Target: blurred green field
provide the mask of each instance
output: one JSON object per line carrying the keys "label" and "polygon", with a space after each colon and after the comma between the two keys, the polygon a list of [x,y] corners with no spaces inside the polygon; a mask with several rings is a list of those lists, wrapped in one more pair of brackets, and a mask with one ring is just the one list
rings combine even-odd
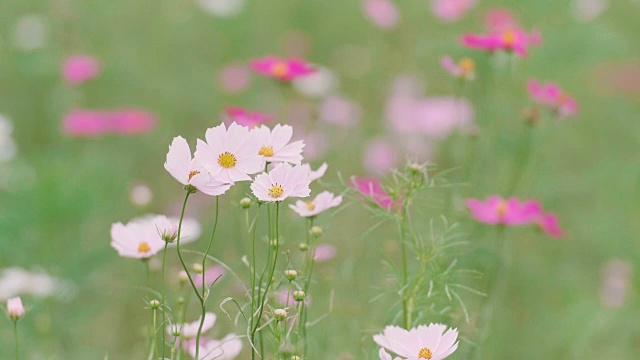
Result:
{"label": "blurred green field", "polygon": [[[395,76],[412,73],[426,80],[426,95],[454,95],[455,85],[439,64],[441,55],[472,55],[477,62],[478,77],[465,91],[474,107],[478,136],[454,135],[439,144],[432,159],[439,171],[455,169],[447,176],[457,187],[431,190],[415,208],[423,230],[442,214],[451,222],[459,222],[468,245],[458,253],[460,266],[489,274],[500,260],[493,228],[470,221],[463,202],[465,198],[507,193],[515,172],[523,174],[512,195],[538,199],[557,214],[569,235],[566,240],[554,240],[529,229],[507,229],[506,239],[511,243],[512,261],[506,292],[490,319],[480,321],[479,314],[486,299],[468,293],[469,323],[458,308],[452,318],[435,318],[461,330],[461,347],[449,359],[637,359],[640,349],[640,238],[640,156],[640,92],[624,92],[603,82],[602,77],[624,64],[640,64],[640,3],[617,0],[596,20],[584,23],[571,17],[571,2],[547,0],[482,1],[462,21],[447,25],[432,15],[425,0],[397,1],[402,17],[400,26],[390,33],[376,29],[362,14],[360,1],[316,0],[251,1],[240,15],[227,19],[210,16],[189,0],[122,0],[100,1],[64,0],[5,0],[0,3],[0,113],[12,121],[19,155],[1,166],[10,174],[6,188],[0,188],[0,268],[42,269],[56,277],[74,282],[78,292],[69,300],[24,298],[31,310],[20,324],[25,359],[139,359],[144,358],[144,267],[138,261],[120,258],[109,245],[109,225],[148,213],[177,214],[184,193],[162,166],[171,138],[180,134],[192,143],[208,128],[219,123],[224,108],[233,104],[290,118],[292,111],[283,106],[285,95],[312,105],[319,101],[288,93],[266,79],[254,76],[249,91],[236,95],[225,94],[218,85],[218,72],[223,66],[270,54],[286,54],[286,37],[301,33],[310,41],[306,59],[330,68],[340,76],[339,92],[360,103],[364,111],[360,126],[345,130],[316,122],[304,126],[327,133],[327,154],[311,163],[330,163],[325,187],[340,193],[340,179],[363,174],[362,157],[366,140],[385,134],[384,104]],[[366,233],[376,222],[360,204],[352,204],[335,216],[320,218],[325,241],[338,247],[338,258],[319,265],[311,319],[325,315],[332,297],[334,311],[312,328],[311,359],[377,359],[377,348],[370,337],[394,320],[395,295],[377,296],[393,288],[383,261],[398,262],[395,229],[391,223]],[[457,39],[463,32],[481,32],[482,12],[493,5],[512,9],[526,28],[539,27],[545,41],[510,72],[493,67],[489,55],[461,47]],[[158,127],[147,135],[70,138],[61,132],[62,117],[71,107],[107,108],[141,106],[157,115]],[[577,118],[536,127],[531,159],[525,164],[519,156],[527,129],[520,112],[529,102],[524,84],[530,77],[558,82],[577,99],[581,109]],[[245,182],[221,200],[223,224],[212,253],[242,273],[244,215],[236,203],[249,189]],[[105,68],[100,78],[77,88],[66,86],[59,75],[63,57],[78,52],[92,54],[101,60]],[[605,307],[601,299],[604,265],[615,259],[627,261],[633,269],[624,304],[616,308]],[[22,17],[35,14],[43,18],[47,35],[42,47],[28,52],[13,45],[14,27]],[[368,50],[371,69],[362,76],[352,76],[338,51],[347,44]],[[220,315],[214,335],[230,332],[234,328],[216,305],[230,294],[238,295],[230,282],[223,282],[209,305]],[[204,224],[203,240],[211,232],[212,200],[199,194],[188,210]],[[305,226],[287,209],[283,240],[294,252]],[[11,322],[0,320],[0,360],[13,356]],[[128,198],[133,185],[148,184],[154,195],[149,206],[135,206]],[[490,336],[477,351],[478,329],[489,326]],[[490,275],[472,285],[486,292]],[[176,274],[180,264],[174,260],[168,274]]]}

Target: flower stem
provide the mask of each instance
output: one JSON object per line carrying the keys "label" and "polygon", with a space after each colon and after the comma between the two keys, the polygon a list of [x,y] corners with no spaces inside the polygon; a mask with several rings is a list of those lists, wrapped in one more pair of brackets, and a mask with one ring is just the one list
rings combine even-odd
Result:
{"label": "flower stem", "polygon": [[[312,241],[311,230],[314,224],[314,217],[310,217],[307,222],[306,237],[306,244],[308,247],[307,260],[305,276],[306,276],[303,290],[305,293],[305,300],[308,295],[308,290],[310,285],[315,259],[315,253],[316,249],[315,245]],[[301,311],[299,319],[299,337],[301,336],[303,340],[303,357],[306,358],[307,352],[306,322],[308,310],[304,301],[301,301]]]}
{"label": "flower stem", "polygon": [[398,223],[400,236],[401,248],[402,261],[403,269],[402,298],[403,318],[403,324],[406,329],[410,329],[412,320],[411,319],[411,312],[408,305],[410,301],[411,294],[407,292],[408,280],[408,270],[407,255],[405,234],[406,232],[405,220],[406,218],[406,204],[403,204],[403,209],[401,215],[398,216]]}
{"label": "flower stem", "polygon": [[[256,242],[257,222],[260,212],[261,205],[259,202],[258,207],[255,219],[253,225],[251,241],[251,270],[250,268],[251,276],[251,305],[250,322],[250,326],[253,326],[255,310],[256,298],[255,294],[256,286]],[[253,335],[250,340],[252,348],[251,355],[252,353],[252,359],[255,359],[255,351],[252,349],[255,345],[255,339]]]}
{"label": "flower stem", "polygon": [[[166,255],[169,242],[165,242],[163,253],[162,265],[161,276],[161,298],[162,320],[162,324],[163,328],[166,323],[165,304],[166,297],[165,288],[165,273]],[[165,357],[165,331],[162,331],[162,341],[161,346],[162,350],[162,354],[163,360]]]}
{"label": "flower stem", "polygon": [[17,325],[18,321],[16,320],[13,321],[14,325],[14,330],[15,342],[15,346],[16,360],[19,360],[19,349],[18,330]]}

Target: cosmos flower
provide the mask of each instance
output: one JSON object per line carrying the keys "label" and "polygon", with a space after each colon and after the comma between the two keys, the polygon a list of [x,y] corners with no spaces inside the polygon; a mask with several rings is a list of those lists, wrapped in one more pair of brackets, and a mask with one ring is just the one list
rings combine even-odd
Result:
{"label": "cosmos flower", "polygon": [[25,310],[22,301],[20,297],[14,297],[16,298],[12,298],[8,299],[7,304],[7,313],[10,319],[14,321],[15,321],[21,318],[25,315]]}
{"label": "cosmos flower", "polygon": [[236,122],[237,124],[251,128],[254,128],[263,124],[270,122],[272,119],[271,115],[264,113],[256,112],[252,112],[247,110],[243,108],[235,107],[228,107],[225,112],[231,122]]}
{"label": "cosmos flower", "polygon": [[119,109],[108,112],[111,132],[119,134],[134,134],[147,133],[155,128],[156,124],[155,116],[151,113],[142,109],[130,108],[126,108],[124,109]]}
{"label": "cosmos flower", "polygon": [[394,202],[392,198],[383,188],[379,181],[375,179],[371,178],[365,178],[353,177],[349,186],[372,200],[376,203],[383,208],[387,210],[391,210],[394,206]]}
{"label": "cosmos flower", "polygon": [[[221,340],[217,340],[205,338],[202,338],[200,342],[199,357],[197,360],[231,360],[236,358],[240,353],[242,349],[242,342],[236,334],[231,333],[227,335]],[[196,345],[194,340],[186,344],[189,353],[195,360]]]}
{"label": "cosmos flower", "polygon": [[374,25],[382,29],[387,30],[394,28],[399,23],[400,17],[399,11],[393,1],[387,0],[364,0],[364,13]]}
{"label": "cosmos flower", "polygon": [[336,196],[328,191],[324,191],[316,196],[312,201],[306,201],[298,200],[295,205],[291,204],[288,206],[295,212],[302,217],[312,217],[316,216],[322,212],[334,207],[338,206],[342,201],[342,196]]}
{"label": "cosmos flower", "polygon": [[156,124],[154,116],[150,113],[143,110],[135,109],[105,110],[97,110],[75,109],[65,115],[63,122],[63,132],[71,136],[88,137],[111,133],[127,135],[131,135],[149,132],[155,128]]}
{"label": "cosmos flower", "polygon": [[310,190],[309,186],[311,181],[308,173],[305,168],[298,166],[294,167],[287,163],[278,163],[270,172],[257,175],[255,179],[251,185],[251,189],[253,193],[259,200],[267,202],[279,202],[284,200],[289,197],[306,197],[310,195]]}
{"label": "cosmos flower", "polygon": [[94,78],[98,76],[101,70],[100,62],[94,57],[87,55],[74,55],[66,58],[62,68],[62,73],[63,77],[69,84],[78,85]]}
{"label": "cosmos flower", "polygon": [[362,109],[359,104],[346,98],[334,95],[332,95],[325,98],[320,105],[319,110],[319,115],[318,116],[320,120],[326,123],[342,127],[349,128],[356,126],[360,121],[362,117]]}
{"label": "cosmos flower", "polygon": [[205,135],[206,142],[198,139],[195,155],[195,160],[209,172],[214,179],[224,182],[233,183],[239,181],[251,180],[250,174],[254,174],[260,171],[264,168],[264,159],[259,155],[260,145],[254,138],[249,129],[234,122],[227,128],[224,124],[208,129]]}
{"label": "cosmos flower", "polygon": [[28,295],[41,298],[52,296],[56,296],[64,299],[74,295],[75,287],[71,282],[53,277],[41,271],[35,272],[16,267],[3,269],[0,274],[0,300],[4,300],[21,295]]}
{"label": "cosmos flower", "polygon": [[[408,330],[395,326],[387,326],[382,334],[375,335],[373,338],[376,343],[382,347],[408,360],[421,360],[425,359],[434,360],[440,360],[444,359],[450,355],[457,349],[458,345],[457,339],[458,333],[457,329],[447,329],[447,326],[440,324],[430,324],[428,325],[423,325]],[[384,353],[380,352],[381,359],[389,359],[392,357],[383,357]]]}
{"label": "cosmos flower", "polygon": [[310,180],[310,181],[314,181],[319,179],[324,176],[328,167],[328,165],[325,161],[316,171],[312,170],[310,164],[306,163],[301,165],[301,166],[307,173]]}
{"label": "cosmos flower", "polygon": [[401,360],[399,357],[393,358],[389,353],[388,354],[384,348],[380,348],[379,353],[380,360]]}
{"label": "cosmos flower", "polygon": [[475,77],[475,62],[471,59],[467,57],[460,59],[458,63],[454,62],[452,58],[448,56],[446,56],[441,59],[441,63],[444,68],[452,75],[463,80],[473,80]]}
{"label": "cosmos flower", "polygon": [[254,140],[261,145],[258,153],[267,163],[286,162],[299,165],[303,159],[302,152],[304,145],[304,141],[297,141],[289,143],[293,135],[293,128],[288,125],[282,125],[278,124],[271,130],[264,125],[253,130]]}
{"label": "cosmos flower", "polygon": [[476,0],[431,0],[431,11],[439,18],[447,22],[454,22],[459,20],[470,10],[476,5]]}
{"label": "cosmos flower", "polygon": [[300,59],[294,58],[288,59],[284,59],[269,55],[263,58],[251,61],[250,67],[256,72],[262,75],[281,81],[290,81],[295,79],[316,72],[315,68],[308,63]]}
{"label": "cosmos flower", "polygon": [[535,80],[532,80],[527,83],[527,88],[530,95],[535,101],[548,107],[553,111],[558,114],[559,118],[563,118],[576,115],[578,111],[578,106],[575,100],[567,94],[557,85],[555,83],[549,82],[542,84]]}
{"label": "cosmos flower", "polygon": [[[177,236],[177,232],[179,224],[179,217],[168,217],[163,215],[149,214],[144,216],[132,219],[131,222],[136,222],[140,224],[155,229],[164,238],[163,234],[168,235],[166,234]],[[196,241],[201,236],[202,230],[201,224],[195,219],[185,216],[183,219],[181,231],[181,244],[186,244]]]}
{"label": "cosmos flower", "polygon": [[522,202],[516,198],[504,199],[498,196],[490,196],[484,201],[473,199],[468,199],[466,203],[474,219],[480,222],[496,225],[498,224],[514,226],[517,225],[523,225],[535,223],[541,217],[541,205],[536,201],[526,201]]}
{"label": "cosmos flower", "polygon": [[559,221],[556,215],[551,213],[542,213],[538,221],[538,224],[543,231],[549,236],[555,238],[561,238],[565,236],[565,234],[559,224]]}
{"label": "cosmos flower", "polygon": [[527,56],[527,49],[532,46],[536,46],[540,44],[541,40],[540,33],[534,30],[530,33],[518,28],[514,28],[488,34],[465,34],[461,39],[462,44],[468,47],[491,52],[502,50],[510,52],[514,52],[521,57]]}
{"label": "cosmos flower", "polygon": [[[176,324],[168,325],[166,329],[168,334],[173,335],[175,330],[179,330],[181,339],[188,340],[195,338],[197,335],[198,329],[202,318],[200,318],[193,322],[182,324]],[[203,334],[213,328],[216,322],[217,317],[215,313],[207,312],[205,315],[202,329],[201,333]]]}
{"label": "cosmos flower", "polygon": [[205,194],[215,196],[223,194],[231,187],[231,184],[216,180],[194,159],[192,159],[191,151],[187,142],[184,138],[179,136],[174,138],[172,143],[169,148],[164,166],[167,171],[179,182],[185,186],[190,185],[194,187]]}
{"label": "cosmos flower", "polygon": [[173,226],[169,220],[165,217],[159,217],[153,221],[147,221],[135,220],[125,224],[119,222],[112,225],[111,230],[111,244],[116,250],[120,256],[141,259],[147,259],[154,255],[163,249],[165,242],[162,238],[162,234],[166,231],[172,231]]}

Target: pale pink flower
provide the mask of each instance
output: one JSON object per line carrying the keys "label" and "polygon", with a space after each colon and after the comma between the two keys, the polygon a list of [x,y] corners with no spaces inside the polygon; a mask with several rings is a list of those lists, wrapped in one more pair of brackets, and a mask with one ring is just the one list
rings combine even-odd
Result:
{"label": "pale pink flower", "polygon": [[[163,215],[149,214],[144,216],[138,217],[131,220],[130,223],[137,223],[153,230],[161,236],[161,238],[167,238],[167,235],[172,235],[176,237],[179,224],[179,217],[168,217]],[[187,244],[195,241],[202,235],[202,227],[198,221],[189,217],[184,217],[183,220],[181,230],[181,244]]]}
{"label": "pale pink flower", "polygon": [[512,12],[506,9],[498,8],[494,8],[487,11],[484,18],[485,27],[491,32],[498,32],[507,30],[512,29],[518,27],[518,22],[515,16]]}
{"label": "pale pink flower", "polygon": [[402,359],[398,357],[394,358],[388,353],[386,351],[384,348],[380,348],[379,353],[380,360],[402,360]]}
{"label": "pale pink flower", "polygon": [[444,359],[453,353],[458,348],[458,342],[456,342],[458,335],[457,329],[447,329],[447,325],[433,324],[423,325],[408,330],[395,326],[387,326],[382,334],[375,335],[373,338],[376,343],[382,347],[408,360],[419,360],[423,359],[440,360]]}
{"label": "pale pink flower", "polygon": [[303,140],[305,144],[304,155],[307,160],[317,159],[323,157],[326,153],[328,149],[329,140],[324,132],[316,130],[317,131],[313,131],[304,133],[298,136]]}
{"label": "pale pink flower", "polygon": [[[168,325],[166,328],[167,333],[172,335],[176,329],[180,331],[180,337],[185,340],[188,340],[196,337],[198,330],[202,317],[199,318],[199,319],[193,322],[182,324],[176,324]],[[207,312],[205,315],[202,329],[201,333],[204,334],[205,333],[214,327],[217,317],[215,313]]]}
{"label": "pale pink flower", "polygon": [[535,80],[532,80],[527,83],[527,88],[530,95],[535,101],[549,107],[553,111],[557,113],[560,118],[577,115],[578,110],[578,106],[575,100],[567,94],[556,84],[549,82],[542,84]]}
{"label": "pale pink flower", "polygon": [[279,202],[284,200],[289,197],[306,197],[310,195],[310,190],[309,186],[311,181],[308,172],[301,166],[294,167],[287,163],[280,163],[267,173],[263,173],[256,176],[250,187],[253,193],[259,200],[267,202]]}
{"label": "pale pink flower", "polygon": [[109,114],[111,131],[120,134],[133,134],[146,133],[152,130],[156,127],[156,121],[153,114],[145,110],[130,108],[132,109],[122,109],[111,111]]}
{"label": "pale pink flower", "polygon": [[498,196],[490,196],[484,201],[476,199],[467,199],[466,204],[475,220],[484,223],[496,225],[500,224],[513,226],[520,225],[525,225],[535,223],[540,219],[542,213],[542,209],[539,203],[531,200],[525,201],[521,201],[514,197],[505,200]]}
{"label": "pale pink flower", "polygon": [[[221,340],[217,340],[205,338],[202,338],[200,342],[199,357],[197,360],[231,360],[236,358],[240,353],[242,349],[242,342],[238,336],[238,335],[232,333],[227,335]],[[195,360],[196,347],[195,341],[191,341],[186,345],[189,353]]]}
{"label": "pale pink flower", "polygon": [[319,115],[319,119],[330,124],[343,127],[353,127],[359,123],[362,116],[362,109],[360,105],[348,99],[333,95],[328,97],[320,104]]}
{"label": "pale pink flower", "polygon": [[[452,97],[429,97],[416,100],[412,100],[406,99],[399,102],[395,100],[388,106],[395,106],[395,109],[389,109],[390,113],[388,119],[395,130],[401,133],[415,134],[417,133],[422,134],[432,139],[444,139],[456,131],[464,131],[469,132],[473,127],[474,110],[470,102],[465,99],[459,99]],[[400,110],[400,106],[405,108]]]}
{"label": "pale pink flower", "polygon": [[439,18],[447,22],[454,22],[459,20],[470,10],[476,5],[476,0],[431,0],[431,9],[434,14]]}
{"label": "pale pink flower", "polygon": [[540,215],[538,222],[541,229],[549,236],[556,238],[561,238],[565,236],[564,230],[560,227],[558,218],[555,214],[549,213],[544,213]]}
{"label": "pale pink flower", "polygon": [[72,136],[86,136],[84,137],[97,136],[106,133],[110,131],[110,125],[109,118],[105,112],[79,109],[75,109],[65,115],[63,122],[63,132]]}
{"label": "pale pink flower", "polygon": [[306,163],[301,165],[301,166],[307,173],[310,180],[310,181],[314,181],[319,179],[324,176],[328,167],[327,163],[325,161],[316,171],[312,170],[310,164]]}
{"label": "pale pink flower", "polygon": [[66,58],[63,65],[62,73],[65,81],[73,85],[77,85],[92,79],[98,76],[101,70],[100,62],[94,57],[87,55],[74,55]]}
{"label": "pale pink flower", "polygon": [[156,126],[155,117],[150,113],[142,110],[134,109],[126,109],[109,111],[101,110],[90,110],[76,109],[65,115],[63,123],[63,131],[68,134],[74,136],[95,136],[107,133],[113,133],[129,135],[149,132]]}
{"label": "pale pink flower", "polygon": [[248,111],[247,109],[236,107],[228,107],[225,112],[230,121],[228,122],[230,123],[235,121],[237,124],[251,128],[255,128],[256,127],[267,123],[271,121],[272,119],[271,115],[265,113]]}
{"label": "pale pink flower", "polygon": [[[223,276],[226,272],[226,269],[222,266],[217,265],[209,268],[205,271],[204,275],[205,285],[210,287],[215,281],[219,281]],[[203,274],[197,274],[194,279],[194,283],[201,287]]]}
{"label": "pale pink flower", "polygon": [[501,50],[515,53],[522,57],[526,57],[528,48],[532,46],[536,46],[540,44],[541,40],[540,33],[535,30],[530,33],[518,28],[514,28],[488,34],[466,34],[462,36],[461,43],[465,46],[490,52]]}
{"label": "pale pink flower", "polygon": [[312,201],[306,201],[298,200],[295,205],[291,204],[288,206],[295,212],[302,217],[313,217],[329,209],[337,206],[341,204],[342,200],[342,196],[336,196],[328,191],[324,191],[316,196]]}
{"label": "pale pink flower", "polygon": [[260,171],[264,168],[264,159],[258,154],[261,145],[255,141],[254,137],[250,132],[248,128],[239,125],[234,122],[227,128],[224,123],[212,128],[207,129],[205,136],[206,142],[198,139],[195,155],[195,160],[209,172],[214,179],[221,181],[231,183],[242,181],[251,180],[250,174],[254,174]]}
{"label": "pale pink flower", "polygon": [[321,244],[316,247],[314,255],[314,261],[318,263],[329,261],[335,257],[337,253],[337,250],[335,246],[328,244]]}
{"label": "pale pink flower", "polygon": [[633,275],[633,266],[628,260],[610,260],[603,266],[603,282],[601,285],[600,297],[602,302],[606,307],[615,309],[623,306],[628,297]]}
{"label": "pale pink flower", "polygon": [[297,141],[289,143],[293,135],[293,128],[288,125],[277,124],[273,129],[269,129],[266,125],[251,130],[255,141],[261,146],[258,153],[267,163],[286,162],[299,165],[303,158],[302,153],[304,146],[304,141]]}
{"label": "pale pink flower", "polygon": [[452,58],[448,56],[441,57],[441,63],[444,68],[452,75],[463,80],[473,80],[475,77],[475,62],[471,59],[466,57],[461,59],[458,63],[454,62]]}
{"label": "pale pink flower", "polygon": [[251,75],[247,66],[243,64],[235,64],[224,67],[219,74],[219,80],[220,86],[225,93],[234,94],[240,93],[248,88],[251,82]]}
{"label": "pale pink flower", "polygon": [[111,244],[116,250],[120,256],[141,259],[146,259],[151,257],[163,249],[166,242],[162,240],[161,231],[149,222],[133,221],[126,224],[119,223],[114,223],[111,228]]}
{"label": "pale pink flower", "polygon": [[250,65],[253,70],[265,76],[273,78],[280,81],[289,81],[315,72],[317,70],[308,63],[300,59],[294,58],[288,59],[284,59],[269,55],[263,58],[251,61]]}
{"label": "pale pink flower", "polygon": [[393,209],[394,203],[393,198],[385,191],[379,181],[375,179],[369,179],[365,178],[353,177],[351,180],[350,187],[371,199],[384,209],[389,210]]}
{"label": "pale pink flower", "polygon": [[223,194],[232,186],[230,184],[215,180],[200,164],[192,158],[191,151],[187,142],[184,138],[177,136],[169,147],[164,166],[167,171],[177,180],[185,186],[190,185],[194,187],[205,194],[215,196]]}
{"label": "pale pink flower", "polygon": [[21,297],[14,297],[16,298],[11,298],[7,300],[7,314],[11,320],[16,321],[21,318],[25,315],[25,310],[22,302]]}
{"label": "pale pink flower", "polygon": [[394,3],[390,0],[364,0],[364,14],[370,19],[373,24],[382,29],[392,29],[399,23],[400,15]]}
{"label": "pale pink flower", "polygon": [[368,173],[375,174],[383,173],[395,167],[399,161],[399,157],[395,148],[387,139],[381,138],[371,140],[367,143],[364,155],[364,167]]}

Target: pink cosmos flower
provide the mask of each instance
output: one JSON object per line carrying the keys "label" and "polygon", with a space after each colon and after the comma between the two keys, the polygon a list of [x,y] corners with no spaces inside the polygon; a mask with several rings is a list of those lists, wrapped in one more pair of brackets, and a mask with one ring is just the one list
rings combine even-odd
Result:
{"label": "pink cosmos flower", "polygon": [[309,187],[311,181],[308,173],[303,167],[299,166],[294,167],[287,163],[279,163],[271,171],[256,176],[250,187],[253,193],[259,200],[267,202],[279,202],[284,200],[289,197],[305,197],[309,196],[311,191]]}
{"label": "pink cosmos flower", "polygon": [[277,124],[271,131],[267,126],[263,126],[253,129],[252,132],[255,141],[261,146],[258,153],[267,163],[286,162],[299,165],[303,159],[302,152],[305,145],[303,141],[297,141],[289,143],[293,135],[293,128],[288,125],[283,125]]}
{"label": "pink cosmos flower", "polygon": [[495,8],[487,11],[484,19],[485,27],[491,32],[498,32],[507,30],[515,28],[518,26],[518,22],[512,12],[508,10],[499,8]]}
{"label": "pink cosmos flower", "polygon": [[[238,335],[232,333],[225,336],[222,340],[218,340],[206,338],[201,338],[199,353],[199,360],[231,360],[236,358],[240,354],[243,345]],[[191,340],[186,346],[190,355],[195,359],[196,347],[195,340]]]}
{"label": "pink cosmos flower", "polygon": [[379,353],[380,360],[402,360],[402,359],[398,357],[392,358],[392,357],[389,353],[388,354],[384,348],[380,348]]}
{"label": "pink cosmos flower", "polygon": [[96,136],[108,133],[115,133],[119,134],[130,135],[149,132],[157,125],[153,114],[143,110],[133,109],[126,109],[109,111],[99,110],[90,110],[76,109],[65,115],[63,123],[63,131],[68,134],[74,136]]}
{"label": "pink cosmos flower", "polygon": [[136,134],[149,132],[155,128],[156,122],[154,115],[150,112],[139,109],[130,109],[122,109],[109,112],[111,131],[120,134]]}
{"label": "pink cosmos flower", "polygon": [[98,76],[101,70],[101,66],[98,60],[91,56],[87,55],[74,55],[66,58],[63,65],[62,72],[63,78],[69,83],[73,85],[78,85],[94,78]]}
{"label": "pink cosmos flower", "polygon": [[191,151],[187,142],[184,138],[177,136],[169,147],[164,166],[167,171],[177,180],[182,184],[186,186],[191,185],[200,191],[208,195],[217,196],[225,193],[231,186],[231,184],[216,180],[196,161],[192,158]]}
{"label": "pink cosmos flower", "polygon": [[[222,266],[216,265],[206,270],[204,274],[205,285],[210,286],[217,280],[219,281],[226,272],[226,269]],[[197,274],[194,279],[194,283],[201,286],[203,274]]]}
{"label": "pink cosmos flower", "polygon": [[[373,338],[376,343],[382,347],[408,360],[416,360],[425,359],[440,360],[444,359],[453,353],[458,348],[458,342],[456,342],[458,335],[457,329],[448,329],[444,324],[433,324],[423,325],[408,330],[395,326],[387,326],[382,334],[375,335]],[[381,359],[391,359],[385,355],[386,351],[380,351],[380,355]]]}
{"label": "pink cosmos flower", "polygon": [[[197,334],[201,319],[200,317],[199,319],[193,322],[182,324],[174,324],[166,326],[166,330],[168,334],[173,335],[174,331],[176,330],[180,331],[180,337],[185,340],[189,340],[195,338]],[[215,313],[207,312],[205,315],[202,329],[201,333],[203,334],[213,328],[216,322],[217,317]]]}
{"label": "pink cosmos flower", "polygon": [[389,0],[364,0],[364,13],[371,21],[375,25],[380,28],[385,30],[394,28],[399,23],[400,15],[394,3]]}
{"label": "pink cosmos flower", "polygon": [[561,238],[565,236],[564,232],[559,225],[559,221],[556,215],[551,213],[545,213],[540,215],[538,222],[539,225],[544,232],[551,237],[556,238]]}
{"label": "pink cosmos flower", "polygon": [[[116,250],[120,256],[141,259],[147,259],[154,255],[163,249],[165,244],[160,233],[164,231],[155,226],[153,222],[133,221],[126,224],[119,223],[114,223],[111,228],[111,244]],[[171,225],[167,218],[166,223],[169,224],[161,229],[169,229]]]}
{"label": "pink cosmos flower", "polygon": [[87,137],[100,135],[110,131],[110,124],[108,115],[103,112],[99,111],[76,109],[65,115],[63,122],[63,131],[67,134],[73,136],[85,136]]}
{"label": "pink cosmos flower", "polygon": [[316,247],[314,257],[314,261],[318,263],[329,261],[335,257],[337,253],[337,250],[335,246],[328,244],[321,244]]}
{"label": "pink cosmos flower", "polygon": [[295,212],[302,217],[313,217],[329,209],[337,206],[341,204],[342,200],[342,196],[336,196],[328,191],[324,191],[316,196],[313,200],[309,201],[304,201],[298,200],[295,205],[291,204],[288,206]]}
{"label": "pink cosmos flower", "polygon": [[487,34],[467,34],[462,36],[461,41],[464,46],[491,52],[502,50],[516,53],[521,57],[527,56],[527,49],[531,46],[536,46],[540,44],[541,40],[540,34],[535,30],[530,33],[528,33],[521,29],[515,28]]}
{"label": "pink cosmos flower", "polygon": [[21,297],[14,297],[16,298],[11,298],[7,300],[7,313],[9,317],[12,321],[16,321],[21,318],[25,315],[25,310],[22,302]]}
{"label": "pink cosmos flower", "polygon": [[240,93],[249,87],[251,80],[251,75],[248,67],[244,64],[235,64],[224,67],[219,74],[219,80],[220,86],[225,93],[235,94]]}
{"label": "pink cosmos flower", "polygon": [[535,80],[532,80],[527,83],[527,88],[530,95],[536,102],[546,105],[553,111],[557,113],[560,118],[564,118],[568,116],[573,116],[577,114],[578,110],[578,106],[575,100],[567,94],[556,84],[549,82],[542,84]]}
{"label": "pink cosmos flower", "polygon": [[467,206],[471,212],[474,219],[480,222],[496,225],[499,224],[513,226],[531,224],[537,222],[542,213],[541,205],[536,201],[526,201],[522,202],[516,198],[512,198],[505,200],[498,196],[490,196],[484,201],[469,198],[466,202]]}
{"label": "pink cosmos flower", "polygon": [[271,115],[265,113],[255,112],[251,112],[243,108],[235,107],[229,107],[224,111],[230,120],[230,122],[236,122],[237,124],[251,128],[254,128],[263,124],[269,123],[272,119]]}
{"label": "pink cosmos flower", "polygon": [[319,115],[319,119],[329,124],[344,127],[353,127],[359,123],[362,116],[362,109],[360,105],[348,99],[333,95],[328,97],[320,104]]}
{"label": "pink cosmos flower", "polygon": [[364,168],[371,174],[377,174],[386,172],[398,165],[399,157],[395,148],[390,141],[384,138],[378,138],[372,140],[367,143],[364,155]]}
{"label": "pink cosmos flower", "polygon": [[212,128],[207,129],[205,136],[206,142],[198,139],[194,159],[209,172],[213,178],[219,181],[231,183],[239,181],[244,181],[251,180],[250,174],[254,174],[260,171],[264,168],[264,159],[258,154],[261,145],[255,141],[254,136],[250,133],[249,129],[234,122],[227,128],[224,123]]}
{"label": "pink cosmos flower", "polygon": [[452,58],[448,56],[441,57],[441,63],[444,68],[452,75],[463,80],[473,80],[475,77],[475,62],[471,59],[466,57],[461,59],[458,63],[455,63]]}
{"label": "pink cosmos flower", "polygon": [[394,202],[392,198],[383,188],[379,181],[375,179],[370,178],[370,179],[365,178],[353,177],[351,180],[350,187],[371,199],[383,208],[387,210],[391,210],[394,206]]}
{"label": "pink cosmos flower", "polygon": [[476,0],[431,0],[431,9],[434,14],[441,19],[447,22],[454,22],[461,19],[464,15],[476,5]]}
{"label": "pink cosmos flower", "polygon": [[301,166],[307,173],[310,181],[314,181],[319,179],[324,176],[328,167],[328,166],[326,162],[324,162],[316,171],[312,170],[310,164],[306,163],[301,165]]}
{"label": "pink cosmos flower", "polygon": [[273,78],[280,81],[289,81],[316,72],[315,68],[305,61],[296,58],[286,59],[282,59],[271,55],[263,58],[251,61],[250,65],[253,70],[265,76]]}

